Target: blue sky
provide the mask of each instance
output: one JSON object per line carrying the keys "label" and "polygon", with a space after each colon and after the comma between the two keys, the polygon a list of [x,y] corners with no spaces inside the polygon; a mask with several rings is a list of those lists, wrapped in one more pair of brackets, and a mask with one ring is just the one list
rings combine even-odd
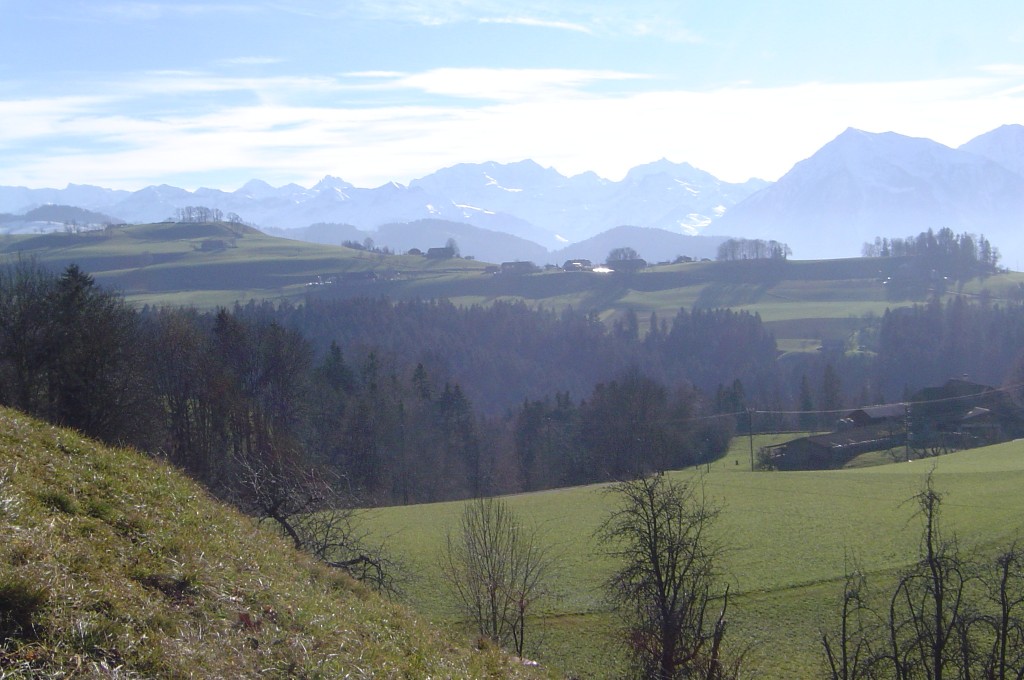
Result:
{"label": "blue sky", "polygon": [[908,0],[816,1],[559,0],[512,2],[457,0],[344,1],[282,0],[139,1],[127,0],[0,0],[0,184],[39,187],[81,183],[128,189],[163,183],[234,190],[250,178],[309,186],[328,173],[364,187],[403,182],[460,162],[535,160],[569,175],[591,170],[606,178],[619,180],[630,167],[662,158],[692,164],[728,181],[778,177],[848,127],[926,137],[954,146],[1005,123],[1024,123],[1024,4],[1018,0],[977,3]]}

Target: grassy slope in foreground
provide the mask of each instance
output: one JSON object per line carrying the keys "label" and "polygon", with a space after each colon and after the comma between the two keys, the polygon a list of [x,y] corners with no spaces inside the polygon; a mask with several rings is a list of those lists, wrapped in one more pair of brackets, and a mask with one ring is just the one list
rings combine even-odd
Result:
{"label": "grassy slope in foreground", "polygon": [[[832,623],[845,572],[854,559],[869,575],[869,585],[880,594],[891,586],[895,571],[914,561],[921,529],[908,499],[920,490],[927,473],[934,469],[935,488],[945,496],[941,515],[946,529],[957,533],[963,552],[983,557],[1021,537],[1024,522],[1024,440],[935,458],[875,467],[821,472],[750,472],[747,438],[737,438],[729,455],[700,472],[708,496],[723,508],[714,533],[726,548],[725,568],[732,591],[729,643],[732,652],[749,647],[747,669],[762,678],[821,678],[819,629]],[[507,499],[517,514],[539,524],[563,558],[556,589],[558,595],[545,620],[536,623],[532,633],[542,648],[528,652],[555,668],[574,671],[585,677],[612,677],[608,633],[611,620],[605,612],[599,586],[612,567],[591,537],[614,500],[598,486],[524,494]],[[373,516],[398,553],[421,558],[417,571],[422,577],[412,595],[420,611],[439,618],[452,616],[435,563],[446,527],[457,521],[461,504],[447,503],[376,510]],[[685,479],[698,479],[693,469],[669,474]]]}
{"label": "grassy slope in foreground", "polygon": [[496,652],[473,652],[456,647],[445,635],[417,620],[408,610],[386,602],[338,572],[321,567],[245,517],[210,498],[204,490],[168,466],[131,451],[108,449],[66,430],[49,427],[16,412],[0,408],[0,676],[187,677],[465,677],[537,677]]}

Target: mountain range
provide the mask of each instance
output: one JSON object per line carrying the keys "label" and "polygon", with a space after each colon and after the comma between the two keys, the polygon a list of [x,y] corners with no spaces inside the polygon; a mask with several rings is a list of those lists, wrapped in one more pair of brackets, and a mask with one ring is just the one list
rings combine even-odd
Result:
{"label": "mountain range", "polygon": [[630,246],[651,262],[682,255],[713,258],[718,244],[730,237],[771,239],[788,244],[798,259],[854,257],[875,237],[908,237],[930,228],[983,234],[1004,253],[1004,264],[1024,255],[1024,237],[1018,232],[1024,213],[1024,125],[1004,125],[955,149],[927,139],[848,129],[773,183],[755,179],[730,184],[690,165],[662,160],[633,168],[618,182],[589,173],[568,177],[534,162],[463,164],[445,168],[405,185],[394,183],[363,189],[330,175],[308,189],[294,184],[276,187],[255,179],[233,192],[202,188],[191,191],[161,184],[133,192],[72,184],[64,189],[0,188],[0,214],[4,232],[45,229],[45,220],[30,219],[31,211],[49,204],[72,206],[129,222],[154,222],[172,217],[179,208],[201,205],[231,213],[269,233],[325,243],[371,240],[397,251],[443,245],[447,238],[455,238],[463,253],[488,261],[528,260],[543,263],[579,257],[600,261],[611,247]]}
{"label": "mountain range", "polygon": [[889,133],[873,134],[849,128],[806,160],[801,161],[775,183],[748,197],[709,226],[705,233],[750,238],[768,238],[790,244],[797,258],[849,257],[858,255],[863,244],[877,237],[909,237],[930,229],[950,228],[957,233],[983,234],[1008,257],[1024,256],[1024,238],[1020,230],[1024,216],[1024,125],[1007,125],[975,138],[955,150],[930,140]]}

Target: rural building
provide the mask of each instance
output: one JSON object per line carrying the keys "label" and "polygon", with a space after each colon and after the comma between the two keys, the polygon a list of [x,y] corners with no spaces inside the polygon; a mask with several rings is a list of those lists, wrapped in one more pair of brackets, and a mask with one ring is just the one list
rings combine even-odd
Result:
{"label": "rural building", "polygon": [[203,252],[216,252],[224,250],[229,247],[227,242],[222,239],[216,239],[212,238],[203,240],[200,245],[200,250]]}
{"label": "rural building", "polygon": [[907,417],[908,405],[901,403],[863,407],[852,411],[840,420],[840,428],[862,427],[884,423],[903,423]]}
{"label": "rural building", "polygon": [[1007,392],[961,379],[947,381],[943,386],[926,388],[914,394],[909,402],[866,407],[851,411],[838,421],[836,432],[799,438],[780,444],[763,448],[760,457],[764,465],[779,470],[831,469],[841,467],[858,455],[866,452],[905,447],[915,456],[934,455],[991,444],[1024,436],[1024,413]]}
{"label": "rural building", "polygon": [[776,470],[816,470],[841,468],[856,456],[866,452],[887,449],[902,445],[905,440],[905,432],[889,423],[884,422],[831,433],[799,438],[791,441],[762,449],[761,458],[763,463]]}
{"label": "rural building", "polygon": [[523,261],[516,261],[514,262],[503,262],[500,266],[500,273],[504,274],[519,275],[534,273],[540,270],[534,262]]}
{"label": "rural building", "polygon": [[453,259],[456,255],[455,248],[448,246],[444,247],[439,247],[429,248],[425,256],[429,259]]}
{"label": "rural building", "polygon": [[985,445],[1024,436],[1024,414],[1008,392],[963,379],[953,379],[941,386],[922,389],[913,395],[909,416],[911,432],[914,446],[936,453]]}
{"label": "rural building", "polygon": [[566,271],[593,271],[593,265],[591,261],[586,259],[575,259],[573,260],[568,260],[563,264],[562,269]]}

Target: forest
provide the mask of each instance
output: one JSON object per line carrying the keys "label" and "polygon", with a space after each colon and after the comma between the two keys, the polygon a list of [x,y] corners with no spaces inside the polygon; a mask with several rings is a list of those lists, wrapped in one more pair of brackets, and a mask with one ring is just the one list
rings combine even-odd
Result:
{"label": "forest", "polygon": [[[804,412],[828,412],[900,399],[914,390],[965,375],[995,387],[1020,382],[1024,308],[1019,302],[933,296],[927,303],[891,309],[879,318],[865,318],[855,345],[780,356],[775,340],[756,314],[720,309],[682,309],[671,319],[648,318],[642,334],[636,313],[628,311],[609,326],[586,311],[534,309],[514,301],[459,307],[447,301],[309,298],[302,303],[250,303],[212,311],[178,308],[132,308],[74,265],[56,274],[26,260],[0,270],[0,402],[111,443],[126,444],[163,456],[229,498],[247,461],[273,459],[334,473],[362,504],[401,504],[481,496],[618,479],[700,464],[722,455],[735,432],[792,430],[812,424]],[[815,424],[828,429],[834,416],[826,413]]]}

